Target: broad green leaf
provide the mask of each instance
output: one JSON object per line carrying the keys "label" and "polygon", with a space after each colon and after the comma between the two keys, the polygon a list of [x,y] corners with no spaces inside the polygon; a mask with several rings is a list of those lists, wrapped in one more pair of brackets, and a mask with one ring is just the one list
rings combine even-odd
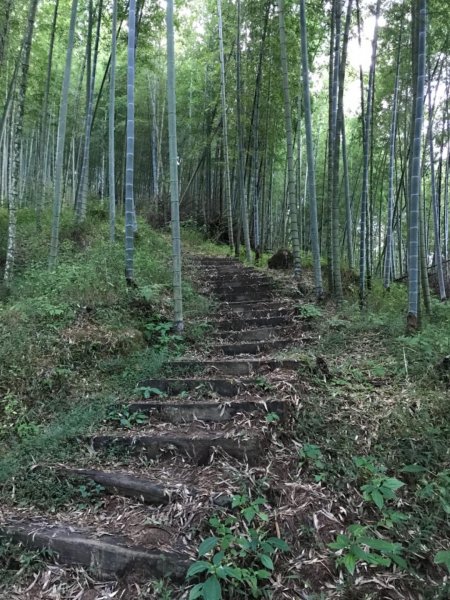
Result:
{"label": "broad green leaf", "polygon": [[232,508],[235,508],[240,506],[244,503],[245,499],[246,498],[240,495],[234,495],[232,499]]}
{"label": "broad green leaf", "polygon": [[[348,532],[354,536],[357,537],[361,536],[366,530],[368,526],[364,526],[360,524],[353,524],[348,527]],[[340,536],[345,538],[349,541],[347,537],[345,536]],[[338,538],[339,540],[339,535]]]}
{"label": "broad green leaf", "polygon": [[450,572],[450,550],[444,550],[437,552],[437,553],[434,558],[434,563],[437,564],[441,564],[445,565],[448,571]]}
{"label": "broad green leaf", "polygon": [[210,567],[210,563],[209,563],[205,561],[198,561],[191,565],[187,573],[187,578],[193,577],[203,572],[208,571]]}
{"label": "broad green leaf", "polygon": [[401,481],[395,478],[386,478],[383,482],[383,486],[384,486],[392,490],[392,491],[396,491],[397,490],[405,485],[404,482]]}
{"label": "broad green leaf", "polygon": [[189,599],[190,600],[197,600],[197,599],[202,597],[203,595],[203,583],[201,583],[196,585],[190,590]]}
{"label": "broad green leaf", "polygon": [[343,560],[343,563],[348,572],[352,575],[353,575],[355,570],[356,564],[356,557],[351,554],[346,554]]}
{"label": "broad green leaf", "polygon": [[200,557],[204,556],[208,553],[213,549],[214,549],[218,542],[218,539],[214,536],[207,538],[200,544],[198,553]]}
{"label": "broad green leaf", "polygon": [[401,469],[400,468],[400,472],[407,473],[422,473],[427,471],[428,470],[424,467],[420,465],[414,464],[409,464],[411,465],[407,465]]}
{"label": "broad green leaf", "polygon": [[246,521],[250,524],[253,520],[256,514],[256,512],[254,508],[250,506],[243,510],[242,513]]}
{"label": "broad green leaf", "polygon": [[367,558],[367,562],[371,564],[376,565],[388,567],[391,565],[391,559],[387,557],[381,556],[383,555],[373,553],[369,553]]}
{"label": "broad green leaf", "polygon": [[289,551],[290,549],[289,545],[282,539],[276,537],[272,537],[267,539],[267,542],[273,546],[274,547],[283,551]]}
{"label": "broad green leaf", "polygon": [[259,558],[264,567],[265,567],[270,570],[273,570],[274,568],[273,562],[271,558],[267,555],[262,554],[258,556],[260,557]]}
{"label": "broad green leaf", "polygon": [[271,573],[268,571],[262,569],[260,570],[255,571],[255,575],[260,579],[268,579],[271,577]]}
{"label": "broad green leaf", "polygon": [[333,550],[340,550],[345,548],[349,546],[350,542],[350,540],[347,536],[340,534],[338,534],[335,542],[328,543],[328,547]]}
{"label": "broad green leaf", "polygon": [[224,558],[225,554],[223,551],[221,551],[214,555],[212,561],[214,565],[214,566],[218,566]]}
{"label": "broad green leaf", "polygon": [[213,575],[206,580],[203,585],[203,594],[204,600],[221,600],[222,596],[221,586],[220,582],[217,577]]}
{"label": "broad green leaf", "polygon": [[398,543],[388,542],[390,541],[376,538],[362,537],[358,540],[361,544],[365,545],[374,550],[377,550],[381,552],[399,554],[402,550],[402,545]]}
{"label": "broad green leaf", "polygon": [[392,558],[393,562],[394,562],[402,569],[406,570],[408,569],[408,565],[405,559],[401,556],[397,555],[393,555]]}
{"label": "broad green leaf", "polygon": [[384,504],[384,499],[382,495],[378,490],[375,490],[370,493],[372,499],[376,505],[380,510],[383,508]]}
{"label": "broad green leaf", "polygon": [[240,581],[242,580],[242,571],[240,568],[234,567],[224,566],[226,567],[222,567],[224,573],[226,577],[230,577],[236,579]]}
{"label": "broad green leaf", "polygon": [[354,544],[350,546],[350,553],[354,555],[358,560],[361,560],[366,561],[368,558],[368,553],[361,548],[361,547],[356,544]]}

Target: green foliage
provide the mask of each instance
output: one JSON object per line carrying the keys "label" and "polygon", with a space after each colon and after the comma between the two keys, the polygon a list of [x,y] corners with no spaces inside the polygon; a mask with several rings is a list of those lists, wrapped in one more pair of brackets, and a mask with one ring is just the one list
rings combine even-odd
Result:
{"label": "green foliage", "polygon": [[298,307],[298,312],[301,317],[305,319],[317,319],[323,317],[323,312],[321,308],[316,305],[312,304],[300,304]]}
{"label": "green foliage", "polygon": [[94,482],[75,475],[60,474],[57,470],[37,468],[22,469],[13,483],[7,483],[2,495],[12,492],[16,503],[22,506],[31,505],[39,509],[51,512],[56,512],[69,506],[73,506],[79,509],[90,507],[95,510],[103,505],[104,487]]}
{"label": "green foliage", "polygon": [[126,407],[121,408],[123,409],[112,411],[107,417],[107,421],[112,423],[117,424],[118,427],[126,429],[131,429],[138,426],[147,424],[149,420],[148,416],[141,412],[137,411],[131,411]]}
{"label": "green foliage", "polygon": [[404,550],[402,544],[389,541],[379,537],[375,537],[369,527],[358,524],[353,524],[348,527],[346,533],[337,535],[336,540],[328,544],[328,547],[338,555],[336,561],[337,565],[343,566],[352,576],[358,563],[365,563],[375,566],[390,567],[393,563],[403,569],[407,569],[407,564],[403,556]]}
{"label": "green foliage", "polygon": [[15,543],[9,538],[3,536],[0,540],[0,581],[4,582],[11,579],[17,579],[21,576],[27,576],[40,570],[48,559],[55,558],[55,554],[51,549],[41,550],[30,550],[25,548],[20,544]]}
{"label": "green foliage", "polygon": [[192,564],[187,573],[187,579],[199,578],[203,580],[191,589],[189,599],[218,600],[225,598],[233,598],[243,594],[248,594],[253,598],[267,597],[268,589],[264,582],[271,577],[277,552],[285,552],[289,550],[288,544],[279,538],[270,536],[267,528],[268,516],[263,509],[267,499],[260,497],[252,500],[246,495],[235,495],[232,501],[232,507],[238,513],[224,517],[212,516],[209,521],[214,534],[203,540],[198,549],[199,560]]}
{"label": "green foliage", "polygon": [[448,550],[443,550],[438,552],[437,552],[434,558],[434,560],[435,564],[444,565],[450,574],[450,551]]}
{"label": "green foliage", "polygon": [[389,477],[385,474],[386,468],[382,465],[376,464],[371,457],[354,457],[353,460],[356,466],[363,475],[367,481],[361,488],[364,500],[374,503],[382,511],[386,502],[395,499],[397,490],[404,486],[405,483],[393,477]]}
{"label": "green foliage", "polygon": [[256,386],[260,388],[262,390],[266,392],[273,391],[274,387],[267,379],[266,377],[262,376],[257,376],[254,381]]}
{"label": "green foliage", "polygon": [[174,325],[172,321],[164,321],[157,319],[145,325],[146,335],[148,342],[156,348],[163,349],[169,348],[179,350],[181,349],[183,341],[183,336],[174,333]]}
{"label": "green foliage", "polygon": [[267,423],[271,424],[272,423],[276,423],[280,421],[280,418],[278,414],[274,412],[269,412],[271,413],[267,413],[265,417]]}
{"label": "green foliage", "polygon": [[318,482],[326,480],[326,464],[322,452],[318,446],[314,444],[310,444],[306,443],[299,449],[298,453],[300,461],[300,465],[309,467],[314,473],[314,480]]}

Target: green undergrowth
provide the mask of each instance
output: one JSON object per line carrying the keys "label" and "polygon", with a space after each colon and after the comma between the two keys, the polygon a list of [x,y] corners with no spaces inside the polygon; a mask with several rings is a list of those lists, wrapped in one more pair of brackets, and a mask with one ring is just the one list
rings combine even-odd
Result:
{"label": "green undergrowth", "polygon": [[341,534],[323,541],[339,575],[343,593],[358,593],[358,578],[374,569],[403,590],[414,590],[414,598],[447,598],[450,591],[446,578],[450,571],[450,400],[448,388],[450,374],[445,359],[450,350],[450,314],[448,305],[433,300],[431,315],[422,315],[421,330],[414,335],[406,335],[406,287],[395,284],[388,293],[375,281],[366,312],[360,312],[357,303],[348,299],[340,311],[327,307],[305,306],[299,311],[313,322],[317,341],[310,347],[309,394],[304,395],[297,425],[297,436],[301,444],[299,458],[303,477],[320,486],[345,508]]}
{"label": "green undergrowth", "polygon": [[[204,330],[200,325],[188,324],[183,338],[172,334],[172,313],[171,241],[169,234],[155,232],[143,221],[139,220],[135,244],[135,287],[127,287],[124,276],[124,223],[118,220],[116,244],[110,244],[106,214],[99,209],[88,216],[85,226],[75,227],[72,212],[63,213],[59,261],[54,273],[47,270],[50,216],[44,215],[41,232],[37,232],[33,212],[19,212],[17,262],[14,281],[9,290],[3,289],[0,303],[0,495],[11,501],[38,502],[36,490],[25,475],[36,464],[69,461],[88,449],[87,437],[110,414],[112,405],[127,402],[141,379],[158,375],[168,359],[182,353],[187,343],[194,343],[202,337]],[[209,302],[197,294],[185,277],[183,288],[185,316],[189,319],[208,312]],[[0,239],[5,240],[6,218],[4,210],[0,214]],[[191,247],[202,248],[202,242],[199,238]]]}

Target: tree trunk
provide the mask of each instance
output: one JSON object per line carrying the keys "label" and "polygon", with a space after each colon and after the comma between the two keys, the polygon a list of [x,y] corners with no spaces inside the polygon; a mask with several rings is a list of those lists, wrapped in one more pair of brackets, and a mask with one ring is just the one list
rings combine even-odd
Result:
{"label": "tree trunk", "polygon": [[219,47],[221,75],[221,94],[222,116],[223,145],[225,168],[225,183],[226,209],[228,229],[228,241],[231,255],[233,252],[234,246],[233,223],[231,188],[228,137],[228,124],[226,94],[225,67],[223,35],[221,0],[217,0],[218,16],[219,42]]}
{"label": "tree trunk", "polygon": [[173,277],[175,330],[181,333],[184,327],[183,318],[182,286],[181,271],[181,244],[179,206],[178,173],[176,103],[175,54],[173,24],[173,0],[167,0],[167,79],[168,101],[169,145],[170,167],[171,209],[172,244],[173,252]]}
{"label": "tree trunk", "polygon": [[109,150],[108,154],[109,160],[109,166],[108,170],[109,178],[109,213],[110,235],[110,240],[113,244],[115,240],[116,201],[115,188],[115,81],[116,73],[117,17],[117,0],[113,0],[112,30],[111,37],[111,56],[110,77],[109,100],[109,132],[108,136]]}
{"label": "tree trunk", "polygon": [[408,226],[408,304],[407,329],[414,332],[418,327],[419,305],[419,264],[420,220],[421,144],[424,109],[425,66],[426,48],[426,0],[414,0],[417,4],[417,52],[415,56],[417,78],[414,82],[415,110],[413,116],[414,123],[413,130],[413,140],[411,154],[411,189],[409,205]]}
{"label": "tree trunk", "polygon": [[68,99],[70,83],[71,68],[73,51],[78,0],[72,0],[72,4],[65,67],[61,95],[59,117],[54,182],[53,215],[52,223],[51,242],[49,260],[49,268],[54,269],[56,265],[59,246],[59,233],[60,217],[62,201],[62,181],[64,152],[66,133],[68,105]]}
{"label": "tree trunk", "polygon": [[[245,192],[244,177],[243,137],[242,124],[241,83],[241,43],[240,39],[241,33],[241,7],[240,0],[237,0],[237,37],[236,60],[236,120],[238,148],[237,167],[238,192],[241,217],[241,224],[243,232],[246,252],[246,258],[248,262],[252,263],[252,257],[250,239],[247,203]],[[240,249],[238,248],[238,254]]]}
{"label": "tree trunk", "polygon": [[312,131],[312,123],[310,93],[309,76],[308,51],[307,32],[305,10],[305,0],[300,0],[300,22],[301,44],[302,75],[303,79],[303,98],[305,121],[305,128],[307,152],[308,176],[308,189],[310,213],[311,246],[312,246],[314,277],[316,298],[320,299],[323,295],[323,289],[320,258],[320,246],[318,228],[316,191],[315,161],[314,160],[314,147]]}
{"label": "tree trunk", "polygon": [[366,110],[364,117],[363,161],[363,177],[360,212],[360,258],[359,281],[359,297],[361,309],[366,307],[366,288],[367,266],[367,226],[369,183],[369,168],[370,142],[372,133],[371,126],[372,103],[377,51],[378,33],[378,19],[380,11],[381,0],[377,0],[375,15],[376,22],[372,44],[372,54],[369,75]]}
{"label": "tree trunk", "polygon": [[25,99],[27,89],[30,54],[38,0],[31,0],[29,7],[27,22],[27,26],[21,53],[20,77],[15,115],[13,121],[13,140],[12,172],[11,183],[8,198],[8,225],[6,259],[4,273],[4,280],[6,285],[10,284],[15,259],[16,247],[17,221],[18,196],[20,176],[20,160],[24,117]]}
{"label": "tree trunk", "polygon": [[128,23],[127,77],[127,116],[126,139],[126,166],[125,189],[125,278],[128,286],[134,285],[134,245],[135,223],[134,188],[134,164],[135,124],[134,120],[135,102],[135,39],[136,17],[136,0],[130,0],[129,4]]}
{"label": "tree trunk", "polygon": [[301,262],[297,216],[297,205],[295,195],[295,174],[293,154],[293,140],[291,110],[289,89],[286,38],[284,12],[284,0],[278,0],[279,18],[280,51],[281,53],[281,65],[283,80],[283,90],[287,153],[288,183],[289,212],[291,240],[293,249],[294,263],[294,273],[295,277],[299,278],[301,274]]}

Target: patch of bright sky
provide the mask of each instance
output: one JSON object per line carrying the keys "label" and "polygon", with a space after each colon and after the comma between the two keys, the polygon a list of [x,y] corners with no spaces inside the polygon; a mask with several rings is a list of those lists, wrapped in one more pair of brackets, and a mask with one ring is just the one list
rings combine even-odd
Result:
{"label": "patch of bright sky", "polygon": [[[359,74],[361,67],[364,74],[369,72],[372,56],[372,43],[375,30],[376,20],[375,15],[369,15],[364,21],[361,31],[361,44],[358,39],[357,27],[354,29],[348,43],[348,65],[357,76],[348,81],[348,78],[344,96],[344,105],[346,114],[350,116],[354,116],[360,112],[361,100],[361,92]],[[385,18],[381,15],[378,20],[378,27],[381,28],[385,26],[386,22]]]}

